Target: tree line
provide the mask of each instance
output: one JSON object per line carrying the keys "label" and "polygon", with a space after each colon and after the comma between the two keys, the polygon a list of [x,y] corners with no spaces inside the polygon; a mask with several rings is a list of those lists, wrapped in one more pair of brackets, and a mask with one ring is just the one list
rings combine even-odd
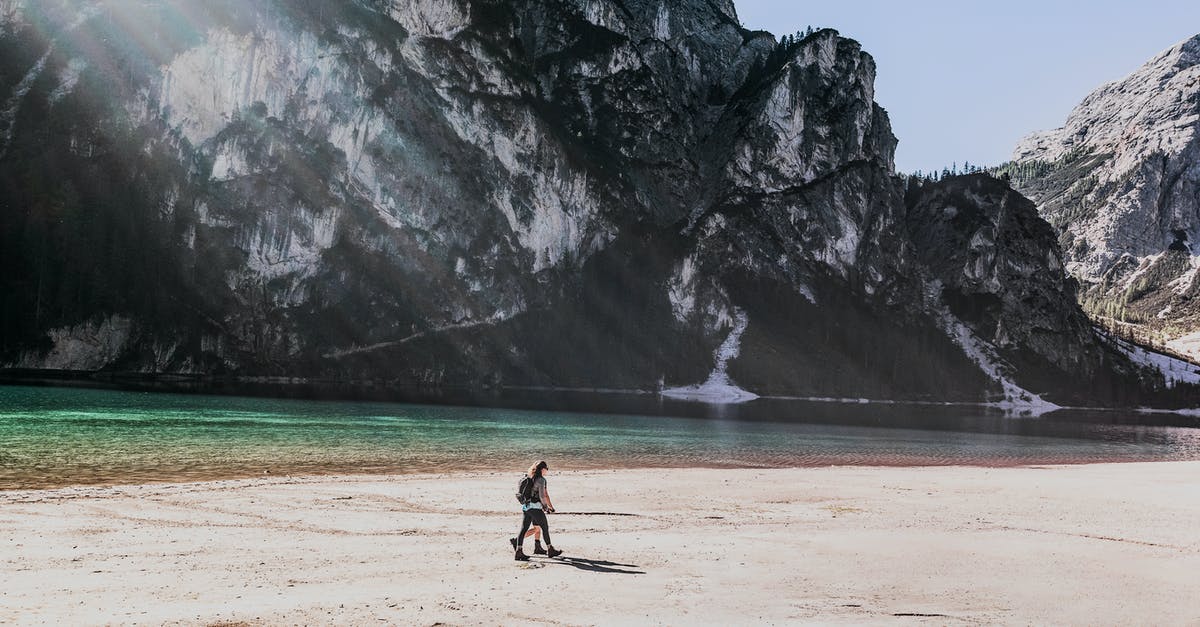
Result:
{"label": "tree line", "polygon": [[[902,176],[910,183],[936,182],[950,177],[981,173],[986,173],[995,176],[991,168],[982,167],[971,163],[969,161],[962,164],[961,169],[956,161],[951,166],[942,168],[940,171],[935,169],[927,172],[922,170],[918,170]],[[1009,179],[997,176],[1003,180]]]}

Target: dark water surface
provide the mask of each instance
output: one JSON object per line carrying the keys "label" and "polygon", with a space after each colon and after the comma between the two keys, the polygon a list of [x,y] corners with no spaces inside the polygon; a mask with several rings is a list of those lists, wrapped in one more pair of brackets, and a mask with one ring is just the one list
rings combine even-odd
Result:
{"label": "dark water surface", "polygon": [[[978,406],[847,404],[763,399],[739,406],[713,407],[661,399],[654,395],[513,391],[489,401],[509,408],[240,397],[57,387],[0,386],[0,489],[191,480],[287,474],[418,472],[523,468],[534,458],[546,458],[559,469],[630,467],[783,467],[827,465],[1002,465],[1200,459],[1200,420],[1190,417],[1130,412],[1062,411],[1036,418],[1013,418]],[[567,410],[584,406],[610,413],[580,413]]]}

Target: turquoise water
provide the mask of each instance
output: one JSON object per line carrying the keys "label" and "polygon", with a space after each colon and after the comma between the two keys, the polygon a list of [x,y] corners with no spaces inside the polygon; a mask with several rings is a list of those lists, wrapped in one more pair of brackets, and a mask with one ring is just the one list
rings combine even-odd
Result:
{"label": "turquoise water", "polygon": [[969,408],[898,408],[820,403],[764,403],[706,416],[703,411],[687,418],[648,414],[679,409],[650,399],[634,399],[631,406],[645,405],[646,416],[364,402],[343,402],[194,395],[69,388],[0,386],[0,489],[206,479],[291,474],[414,472],[524,468],[535,458],[544,458],[559,469],[665,466],[776,467],[839,464],[972,464],[995,465],[1184,459],[1200,459],[1200,429],[1176,424],[1150,424],[1118,414],[1070,415],[1053,418],[1004,418]]}

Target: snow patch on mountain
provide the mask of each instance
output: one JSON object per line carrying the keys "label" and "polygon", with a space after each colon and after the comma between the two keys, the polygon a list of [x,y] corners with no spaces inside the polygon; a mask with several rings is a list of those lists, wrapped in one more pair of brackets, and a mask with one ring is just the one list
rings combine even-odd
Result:
{"label": "snow patch on mountain", "polygon": [[1151,369],[1162,374],[1168,388],[1181,383],[1192,384],[1200,384],[1200,367],[1190,362],[1144,348],[1097,329],[1097,332],[1105,336],[1111,344],[1124,354],[1137,365]]}
{"label": "snow patch on mountain", "polygon": [[743,310],[737,309],[734,315],[734,324],[726,338],[714,353],[716,364],[708,379],[703,383],[689,386],[669,388],[661,391],[661,395],[671,398],[715,404],[729,404],[747,402],[760,397],[738,386],[732,381],[727,372],[728,363],[739,354],[741,337],[748,326],[749,318]]}
{"label": "snow patch on mountain", "polygon": [[1005,400],[988,403],[988,405],[1025,414],[1038,415],[1061,408],[1018,385],[1007,375],[1007,370],[991,345],[978,338],[967,326],[953,316],[947,311],[939,318],[943,328],[954,342],[959,345],[967,356],[990,378],[1002,387]]}
{"label": "snow patch on mountain", "polygon": [[797,290],[810,304],[817,305],[817,300],[815,294],[811,288],[805,284],[801,283],[796,285]]}
{"label": "snow patch on mountain", "polygon": [[987,403],[987,405],[1026,415],[1038,415],[1059,409],[1060,407],[1017,385],[1009,376],[1008,369],[991,344],[981,339],[965,324],[954,316],[942,300],[942,283],[935,280],[925,287],[925,302],[930,309],[934,320],[953,342],[959,346],[967,357],[973,362],[991,379],[1001,386],[1004,396],[1004,400]]}
{"label": "snow patch on mountain", "polygon": [[1179,354],[1185,355],[1193,360],[1200,361],[1200,330],[1169,340],[1165,343],[1167,348]]}

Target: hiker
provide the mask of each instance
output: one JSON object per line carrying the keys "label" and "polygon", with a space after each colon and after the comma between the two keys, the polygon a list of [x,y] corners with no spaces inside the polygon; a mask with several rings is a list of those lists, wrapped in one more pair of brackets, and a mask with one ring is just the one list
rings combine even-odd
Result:
{"label": "hiker", "polygon": [[545,538],[548,557],[556,557],[563,552],[553,547],[546,512],[554,513],[554,509],[547,490],[547,482],[544,475],[548,468],[546,461],[539,461],[531,467],[519,485],[518,500],[522,502],[523,520],[520,532],[511,541],[515,548],[515,560],[528,562],[529,558],[523,551],[523,543],[531,525],[535,525],[541,529],[541,535]]}
{"label": "hiker", "polygon": [[[535,542],[533,551],[533,555],[546,555],[547,553],[541,542],[541,527],[535,524],[530,527],[529,531],[525,534],[525,538],[533,537]],[[511,538],[510,541],[515,551],[518,545],[518,542],[516,538]]]}

